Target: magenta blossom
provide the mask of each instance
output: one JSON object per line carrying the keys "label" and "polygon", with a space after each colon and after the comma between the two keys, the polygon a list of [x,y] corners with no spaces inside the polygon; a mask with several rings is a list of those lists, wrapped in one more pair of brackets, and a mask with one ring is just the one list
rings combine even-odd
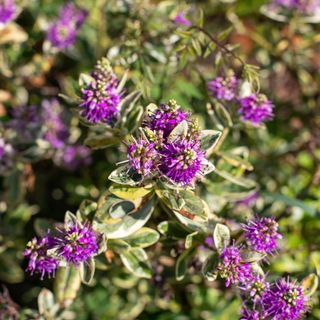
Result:
{"label": "magenta blossom", "polygon": [[234,99],[236,95],[237,91],[238,84],[238,80],[235,76],[231,76],[229,77],[224,78],[222,77],[218,77],[212,80],[208,83],[208,87],[212,94],[214,98],[221,100],[230,101]]}
{"label": "magenta blossom", "polygon": [[248,243],[251,248],[256,251],[264,253],[269,253],[274,252],[277,248],[277,240],[282,238],[281,234],[278,231],[278,224],[273,217],[266,217],[260,218],[256,217],[255,219],[251,220],[246,224],[241,225],[244,232],[244,236]]}
{"label": "magenta blossom", "polygon": [[174,22],[177,24],[182,25],[188,27],[192,26],[192,24],[189,20],[185,18],[186,14],[185,12],[178,12],[176,16],[174,18]]}
{"label": "magenta blossom", "polygon": [[8,23],[13,20],[16,12],[16,8],[15,4],[13,0],[0,0],[0,26]]}
{"label": "magenta blossom", "polygon": [[296,320],[301,319],[307,310],[306,301],[307,303],[307,298],[304,296],[302,287],[294,281],[295,282],[290,282],[290,280],[282,278],[270,286],[270,289],[265,292],[262,299],[263,305],[264,310],[270,319],[277,320]]}
{"label": "magenta blossom", "polygon": [[241,121],[250,121],[253,125],[257,125],[262,122],[270,120],[273,118],[273,111],[274,105],[263,95],[259,94],[252,94],[252,95],[239,99],[240,109],[239,107],[238,112],[241,116]]}

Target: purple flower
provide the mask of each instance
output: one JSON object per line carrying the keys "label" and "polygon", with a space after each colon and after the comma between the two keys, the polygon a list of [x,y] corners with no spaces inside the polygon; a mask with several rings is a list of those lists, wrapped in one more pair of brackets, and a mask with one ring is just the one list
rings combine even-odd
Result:
{"label": "purple flower", "polygon": [[241,310],[241,315],[240,320],[265,320],[266,318],[264,314],[262,314],[258,311],[253,309],[253,310],[250,309],[246,307],[243,307]]}
{"label": "purple flower", "polygon": [[193,182],[196,178],[198,176],[202,174],[202,169],[206,162],[205,157],[205,152],[199,149],[199,143],[191,141],[182,140],[180,141],[171,142],[164,144],[159,152],[161,156],[161,161],[158,167],[161,173],[172,181],[178,184],[183,185],[187,185]]}
{"label": "purple flower", "polygon": [[303,290],[301,286],[296,283],[296,281],[292,282],[288,279],[281,278],[280,280],[271,285],[270,289],[265,292],[262,299],[264,311],[266,312],[267,316],[274,320],[290,320],[301,319],[306,311],[306,306],[307,298],[303,294]]}
{"label": "purple flower", "polygon": [[136,170],[139,174],[143,175],[147,175],[151,173],[155,168],[155,162],[157,158],[158,154],[154,148],[154,144],[141,139],[129,145],[127,151],[127,155],[129,162],[130,166]]}
{"label": "purple flower", "polygon": [[320,1],[318,0],[273,0],[271,3],[271,7],[277,9],[278,7],[282,7],[289,10],[295,10],[300,13],[303,14],[311,14],[313,13],[320,8]]}
{"label": "purple flower", "polygon": [[14,164],[14,160],[15,152],[13,147],[12,146],[12,145],[5,141],[6,140],[2,137],[0,137],[0,174],[5,174],[10,170],[12,169]]}
{"label": "purple flower", "polygon": [[234,99],[236,95],[236,91],[238,86],[238,81],[236,77],[235,76],[232,76],[224,78],[222,77],[218,77],[214,79],[208,83],[208,87],[214,97],[218,99],[223,100],[230,101]]}
{"label": "purple flower", "polygon": [[6,127],[12,130],[14,133],[18,142],[18,143],[25,144],[34,142],[36,139],[41,137],[42,133],[42,125],[41,112],[38,107],[39,106],[33,105],[23,105],[16,107],[12,108],[10,112],[11,118],[6,124]]}
{"label": "purple flower", "polygon": [[75,224],[68,227],[61,231],[61,237],[56,239],[57,243],[57,251],[58,255],[62,257],[66,262],[78,265],[82,262],[87,262],[89,258],[94,255],[98,252],[98,234],[94,232],[92,228],[89,224],[85,224],[82,226]]}
{"label": "purple flower", "polygon": [[254,306],[255,305],[261,301],[262,297],[267,290],[268,290],[270,286],[268,282],[266,281],[265,276],[259,275],[254,275],[249,278],[238,287],[249,297],[247,298],[254,302]]}
{"label": "purple flower", "polygon": [[174,18],[174,22],[177,24],[182,25],[188,27],[192,26],[192,24],[189,20],[185,18],[186,13],[184,12],[178,12],[176,16]]}
{"label": "purple flower", "polygon": [[264,121],[271,120],[273,116],[273,109],[274,107],[272,103],[263,95],[252,94],[252,95],[239,99],[240,109],[239,107],[238,113],[242,116],[241,119],[243,121],[250,121],[253,125],[257,125]]}
{"label": "purple flower", "polygon": [[247,282],[252,276],[251,268],[249,263],[242,263],[241,260],[240,248],[233,244],[223,249],[219,257],[220,261],[217,268],[220,277],[226,280],[226,286],[227,288],[230,284],[243,283]]}
{"label": "purple flower", "polygon": [[71,2],[69,2],[63,6],[60,10],[59,15],[59,19],[73,24],[78,28],[82,25],[87,15],[88,14],[86,10],[79,8],[78,8]]}
{"label": "purple flower", "polygon": [[119,113],[118,106],[121,99],[121,95],[117,90],[118,83],[115,75],[112,70],[109,63],[106,59],[102,59],[95,67],[95,69],[92,75],[92,81],[86,86],[82,88],[82,100],[80,106],[81,110],[80,113],[88,122],[93,123],[104,122],[112,126],[117,120]]}
{"label": "purple flower", "polygon": [[81,26],[86,16],[86,11],[78,8],[71,3],[68,3],[60,9],[59,15],[55,22],[52,23],[48,30],[47,35],[47,39],[51,44],[54,47],[61,50],[70,47],[74,43],[78,30]]}
{"label": "purple flower", "polygon": [[256,217],[255,219],[251,220],[246,224],[241,225],[244,232],[244,236],[248,243],[251,248],[256,251],[264,253],[271,253],[277,249],[277,240],[283,238],[278,232],[278,224],[273,217],[266,217],[260,218]]}
{"label": "purple flower", "polygon": [[61,20],[58,20],[52,24],[48,30],[47,34],[47,38],[49,42],[50,42],[52,46],[58,49],[65,49],[69,47],[74,43],[76,35],[76,30],[74,25],[69,23],[69,22]]}
{"label": "purple flower", "polygon": [[63,167],[68,170],[73,171],[81,167],[88,166],[91,162],[91,153],[90,149],[85,146],[81,145],[69,145],[64,148],[60,149],[57,153],[54,160],[56,164]]}
{"label": "purple flower", "polygon": [[168,136],[175,127],[184,120],[187,120],[190,114],[186,112],[179,108],[174,100],[170,100],[168,104],[161,104],[160,107],[155,110],[144,123],[144,126],[152,130],[157,132],[161,131],[163,134],[163,138],[167,138]]}
{"label": "purple flower", "polygon": [[47,235],[42,238],[38,239],[34,238],[27,244],[26,248],[22,254],[29,259],[28,265],[26,271],[28,271],[32,274],[37,271],[41,276],[42,280],[47,272],[49,277],[53,276],[55,272],[59,265],[59,261],[55,258],[48,255],[48,250],[53,249],[55,245],[55,239]]}
{"label": "purple flower", "polygon": [[4,25],[13,20],[14,16],[15,16],[16,8],[15,4],[13,0],[0,0],[0,25],[2,24]]}
{"label": "purple flower", "polygon": [[62,107],[56,99],[50,100],[44,100],[41,105],[41,110],[43,119],[44,127],[45,125],[44,139],[50,143],[53,148],[58,149],[64,147],[67,140],[69,136],[69,132],[65,124],[62,120],[63,115],[64,111]]}

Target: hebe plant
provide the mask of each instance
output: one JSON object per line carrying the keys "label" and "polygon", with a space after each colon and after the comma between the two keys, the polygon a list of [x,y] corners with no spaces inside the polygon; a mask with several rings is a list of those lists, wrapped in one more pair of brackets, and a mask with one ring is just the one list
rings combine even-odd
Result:
{"label": "hebe plant", "polygon": [[[142,66],[148,74],[146,82],[135,79],[130,70],[115,72],[119,60],[103,57],[97,61],[91,72],[80,74],[77,88],[72,96],[65,92],[58,95],[71,107],[81,125],[76,129],[85,132],[84,146],[80,145],[68,129],[74,125],[57,100],[44,100],[40,108],[35,105],[15,107],[9,119],[4,123],[0,142],[1,154],[1,172],[7,173],[22,165],[44,158],[52,158],[56,164],[74,170],[90,162],[88,147],[93,150],[119,150],[121,154],[114,164],[104,188],[96,199],[84,199],[75,213],[66,212],[64,223],[39,219],[35,223],[38,235],[27,244],[23,254],[27,261],[26,271],[35,276],[53,278],[54,293],[44,288],[38,296],[39,314],[45,319],[66,319],[82,283],[91,286],[96,284],[95,269],[107,272],[116,280],[120,277],[116,272],[134,275],[135,279],[147,279],[152,286],[169,287],[174,285],[167,280],[160,259],[168,269],[174,269],[176,283],[180,283],[193,276],[200,275],[207,282],[218,282],[222,289],[232,286],[243,306],[237,315],[233,315],[233,319],[302,319],[312,306],[312,296],[317,286],[318,276],[312,273],[302,279],[294,279],[290,276],[278,278],[268,271],[269,261],[275,259],[281,251],[280,239],[285,240],[286,234],[281,234],[276,218],[257,212],[252,216],[235,221],[224,217],[225,203],[229,201],[247,204],[258,197],[258,181],[248,177],[247,172],[255,170],[250,162],[248,148],[229,144],[228,135],[247,129],[259,131],[265,128],[265,122],[273,119],[276,106],[260,91],[259,70],[256,66],[246,63],[225,40],[231,30],[226,30],[215,36],[205,29],[201,11],[197,22],[189,20],[185,11],[172,14],[171,28],[176,32],[174,42],[169,44],[171,72],[178,74],[187,66],[196,69],[197,59],[206,58],[215,60],[211,79],[202,79],[207,90],[206,121],[199,121],[197,114],[171,97],[165,101],[160,93],[159,101],[151,101],[150,94],[155,71],[166,69],[161,60]],[[72,46],[76,38],[76,32],[84,22],[87,13],[69,3],[60,10],[58,19],[49,26],[43,49],[53,55]],[[125,58],[131,49],[126,46],[118,48]],[[214,188],[209,184],[208,180],[214,180]],[[284,5],[274,2],[270,6]],[[197,280],[200,287],[203,280]]]}

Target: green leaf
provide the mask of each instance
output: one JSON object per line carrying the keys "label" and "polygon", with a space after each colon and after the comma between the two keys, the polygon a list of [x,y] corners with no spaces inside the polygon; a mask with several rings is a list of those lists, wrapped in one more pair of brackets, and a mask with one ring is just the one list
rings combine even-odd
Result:
{"label": "green leaf", "polygon": [[81,284],[81,279],[79,269],[73,266],[69,267],[59,267],[55,277],[54,284],[54,292],[57,302],[64,305],[69,305],[76,297]]}
{"label": "green leaf", "polygon": [[90,284],[91,280],[92,281],[95,271],[95,261],[93,257],[89,257],[88,261],[84,262],[80,264],[80,275],[82,283],[86,284]]}
{"label": "green leaf", "polygon": [[258,252],[250,250],[242,250],[241,255],[242,262],[251,263],[255,263],[261,261],[264,257],[265,259],[265,254]]}
{"label": "green leaf", "polygon": [[65,213],[64,222],[66,227],[71,226],[75,224],[78,224],[78,222],[77,218],[72,212],[68,211]]}
{"label": "green leaf", "polygon": [[188,263],[190,259],[194,253],[195,252],[195,248],[191,248],[186,250],[178,257],[178,258],[176,262],[175,269],[175,270],[176,279],[179,281],[183,280],[183,279],[185,276],[187,271]]}
{"label": "green leaf", "polygon": [[168,138],[168,141],[173,142],[177,140],[178,140],[182,139],[186,137],[188,132],[188,123],[184,120],[178,124],[171,132]]}
{"label": "green leaf", "polygon": [[289,197],[288,196],[277,193],[262,192],[261,194],[269,200],[273,201],[271,202],[278,201],[282,202],[285,204],[291,207],[298,207],[302,209],[305,212],[312,216],[317,216],[317,209],[308,205],[304,202],[298,199]]}
{"label": "green leaf", "polygon": [[185,248],[188,249],[192,247],[194,238],[200,233],[197,231],[194,232],[188,235],[187,236],[185,240]]}
{"label": "green leaf", "polygon": [[128,200],[135,200],[139,198],[142,198],[152,192],[152,188],[146,189],[148,188],[142,187],[136,187],[113,184],[109,189],[110,192],[120,198]]}
{"label": "green leaf", "polygon": [[315,274],[312,273],[307,276],[302,280],[301,285],[303,289],[303,294],[308,297],[312,296],[317,290],[319,283],[319,277]]}
{"label": "green leaf", "polygon": [[97,203],[93,201],[89,200],[85,199],[87,200],[82,201],[80,205],[78,211],[77,209],[76,215],[77,219],[81,222],[83,222],[88,219],[94,214],[97,209]]}
{"label": "green leaf", "polygon": [[115,170],[109,175],[108,179],[118,184],[128,185],[131,186],[135,186],[139,184],[142,180],[142,177],[138,174],[133,171],[128,165],[123,166],[119,167]]}
{"label": "green leaf", "polygon": [[233,125],[233,123],[232,118],[230,114],[224,106],[220,103],[216,102],[214,105],[215,110],[221,122],[224,126],[225,127],[232,127]]}
{"label": "green leaf", "polygon": [[230,164],[236,167],[239,167],[243,169],[251,171],[253,170],[253,166],[245,159],[242,158],[242,157],[228,153],[220,151],[218,153],[219,157],[220,156]]}
{"label": "green leaf", "polygon": [[144,248],[151,246],[156,243],[159,239],[160,237],[159,233],[155,230],[145,227],[140,228],[138,231],[126,238],[124,240],[128,243],[133,247],[137,247]]}
{"label": "green leaf", "polygon": [[147,254],[146,253],[142,248],[132,248],[120,254],[120,257],[123,263],[128,270],[132,273],[137,276],[137,277],[150,279],[152,275],[150,263],[149,263]]}
{"label": "green leaf", "polygon": [[131,248],[130,244],[125,241],[126,240],[118,239],[108,239],[108,248],[113,251],[117,252],[119,254]]}
{"label": "green leaf", "polygon": [[151,198],[135,211],[131,213],[126,215],[120,219],[112,219],[107,212],[102,211],[94,217],[93,225],[94,229],[105,234],[108,239],[117,239],[126,237],[134,233],[142,227],[148,221],[151,216],[154,209],[154,200],[155,199]]}
{"label": "green leaf", "polygon": [[230,238],[231,240],[229,228],[223,224],[217,223],[214,230],[213,237],[215,246],[218,252],[221,252],[224,248],[230,244]]}
{"label": "green leaf", "polygon": [[207,257],[202,267],[202,273],[205,278],[209,281],[215,281],[218,275],[216,271],[215,271],[219,260],[218,255],[215,253],[214,253]]}
{"label": "green leaf", "polygon": [[14,256],[6,252],[5,252],[0,255],[0,279],[8,283],[19,283],[23,281],[24,277],[24,272],[20,266],[19,266],[18,262]]}
{"label": "green leaf", "polygon": [[49,290],[45,288],[43,288],[40,292],[38,296],[38,305],[39,313],[44,316],[54,316],[55,301],[53,293]]}
{"label": "green leaf", "polygon": [[140,97],[141,96],[141,92],[137,90],[132,92],[124,98],[123,98],[118,106],[119,109],[122,115],[127,115],[133,108],[136,103]]}
{"label": "green leaf", "polygon": [[235,184],[245,188],[250,189],[254,188],[256,186],[256,182],[252,180],[246,178],[233,176],[229,173],[228,172],[216,169],[215,168],[215,173],[225,179]]}
{"label": "green leaf", "polygon": [[213,149],[219,140],[221,136],[221,131],[211,130],[204,130],[202,131],[201,132],[200,139],[201,143],[200,148],[203,150]]}
{"label": "green leaf", "polygon": [[135,207],[134,203],[130,201],[122,200],[120,201],[115,203],[110,207],[109,212],[111,218],[116,219],[120,219],[124,217],[126,215],[134,211]]}

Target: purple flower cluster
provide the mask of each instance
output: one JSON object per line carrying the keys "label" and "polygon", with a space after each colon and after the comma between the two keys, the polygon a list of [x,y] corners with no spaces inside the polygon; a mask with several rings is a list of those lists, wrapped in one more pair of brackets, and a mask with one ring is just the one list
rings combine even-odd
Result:
{"label": "purple flower cluster", "polygon": [[306,310],[306,306],[307,298],[304,296],[302,287],[294,281],[295,282],[290,282],[290,279],[286,279],[282,278],[276,282],[271,285],[269,289],[264,292],[262,299],[262,307],[264,311],[270,319],[277,320],[291,320],[300,319],[304,314]]}
{"label": "purple flower cluster", "polygon": [[[195,122],[190,120],[190,114],[182,110],[173,99],[166,104],[162,104],[150,112],[143,121],[143,126],[144,136],[128,146],[127,155],[130,167],[143,176],[155,177],[162,177],[175,184],[180,185],[189,185],[194,183],[197,178],[203,175],[203,172],[208,163],[205,157],[205,152],[200,149],[200,132]],[[181,130],[176,129],[181,125]]]}
{"label": "purple flower cluster", "polygon": [[282,278],[271,284],[264,283],[260,288],[259,300],[247,301],[241,311],[241,320],[297,320],[302,319],[307,310],[307,304],[308,298],[304,295],[302,287],[295,281],[291,282],[290,279]]}
{"label": "purple flower cluster", "polygon": [[320,9],[320,1],[318,0],[272,0],[271,3],[271,8],[275,8],[276,9],[280,7],[280,9],[283,8],[289,10],[294,10],[301,14],[311,14]]}
{"label": "purple flower cluster", "polygon": [[249,263],[242,262],[240,248],[232,244],[232,245],[225,247],[222,251],[219,256],[220,261],[217,267],[217,271],[221,278],[225,279],[226,288],[231,284],[245,283],[250,280],[252,276],[252,272]]}
{"label": "purple flower cluster", "polygon": [[227,77],[218,77],[208,82],[208,88],[214,98],[218,99],[222,101],[234,101],[239,105],[238,112],[241,117],[241,122],[249,121],[254,125],[258,125],[263,122],[271,120],[273,117],[273,104],[267,99],[265,95],[259,94],[254,93],[248,96],[240,97],[238,95],[240,81],[234,76]]}
{"label": "purple flower cluster", "polygon": [[73,3],[69,2],[63,6],[60,10],[59,15],[56,21],[52,23],[47,32],[47,40],[51,43],[52,47],[56,48],[60,50],[65,49],[69,47],[74,43],[77,33],[79,29],[83,23],[87,14],[85,10],[77,8]]}
{"label": "purple flower cluster", "polygon": [[178,12],[176,16],[173,18],[175,19],[173,19],[176,24],[181,25],[188,27],[192,26],[192,23],[187,19],[186,18],[186,13],[184,12]]}
{"label": "purple flower cluster", "polygon": [[119,114],[118,106],[121,99],[121,93],[118,92],[117,88],[118,82],[114,73],[107,59],[101,59],[97,64],[91,75],[91,81],[82,88],[82,100],[80,106],[81,110],[80,115],[84,117],[88,122],[93,123],[103,122],[112,125],[116,122]]}
{"label": "purple flower cluster", "polygon": [[56,236],[51,236],[47,234],[43,237],[38,239],[34,238],[28,243],[24,252],[24,256],[29,259],[26,271],[30,272],[32,274],[36,272],[40,274],[42,280],[46,273],[49,276],[53,276],[61,261],[62,260],[69,264],[77,266],[81,263],[86,263],[89,258],[97,254],[98,250],[98,243],[100,240],[100,234],[96,233],[88,223],[81,225],[76,223],[61,230],[58,228],[59,234]]}
{"label": "purple flower cluster", "polygon": [[208,87],[214,97],[220,100],[230,101],[234,99],[235,98],[237,94],[238,84],[239,83],[238,79],[234,76],[230,76],[225,78],[221,77],[217,77],[208,83]]}
{"label": "purple flower cluster", "polygon": [[27,244],[26,248],[23,253],[25,257],[29,259],[28,264],[26,271],[30,272],[32,274],[37,271],[41,276],[41,279],[43,279],[46,273],[49,276],[54,276],[55,272],[59,265],[59,261],[56,258],[49,255],[48,251],[53,249],[55,245],[55,239],[47,234],[42,238],[38,239],[34,238]]}
{"label": "purple flower cluster", "polygon": [[265,95],[259,94],[252,94],[252,95],[239,99],[240,109],[239,107],[238,112],[241,116],[242,121],[250,121],[253,125],[257,125],[265,121],[273,119],[273,109],[274,107],[271,101],[267,99]]}
{"label": "purple flower cluster", "polygon": [[91,162],[91,150],[87,147],[83,145],[77,144],[73,144],[75,145],[68,145],[61,149],[57,151],[54,158],[54,162],[58,165],[70,171],[73,171],[79,169],[79,168],[88,166]]}
{"label": "purple flower cluster", "polygon": [[274,252],[277,248],[277,240],[282,238],[281,234],[278,231],[278,224],[273,217],[268,217],[258,218],[251,220],[246,224],[242,225],[242,229],[244,230],[244,236],[249,246],[254,250],[258,252],[265,253],[270,253]]}
{"label": "purple flower cluster", "polygon": [[0,26],[8,23],[13,20],[16,12],[16,8],[15,4],[13,0],[0,0]]}

